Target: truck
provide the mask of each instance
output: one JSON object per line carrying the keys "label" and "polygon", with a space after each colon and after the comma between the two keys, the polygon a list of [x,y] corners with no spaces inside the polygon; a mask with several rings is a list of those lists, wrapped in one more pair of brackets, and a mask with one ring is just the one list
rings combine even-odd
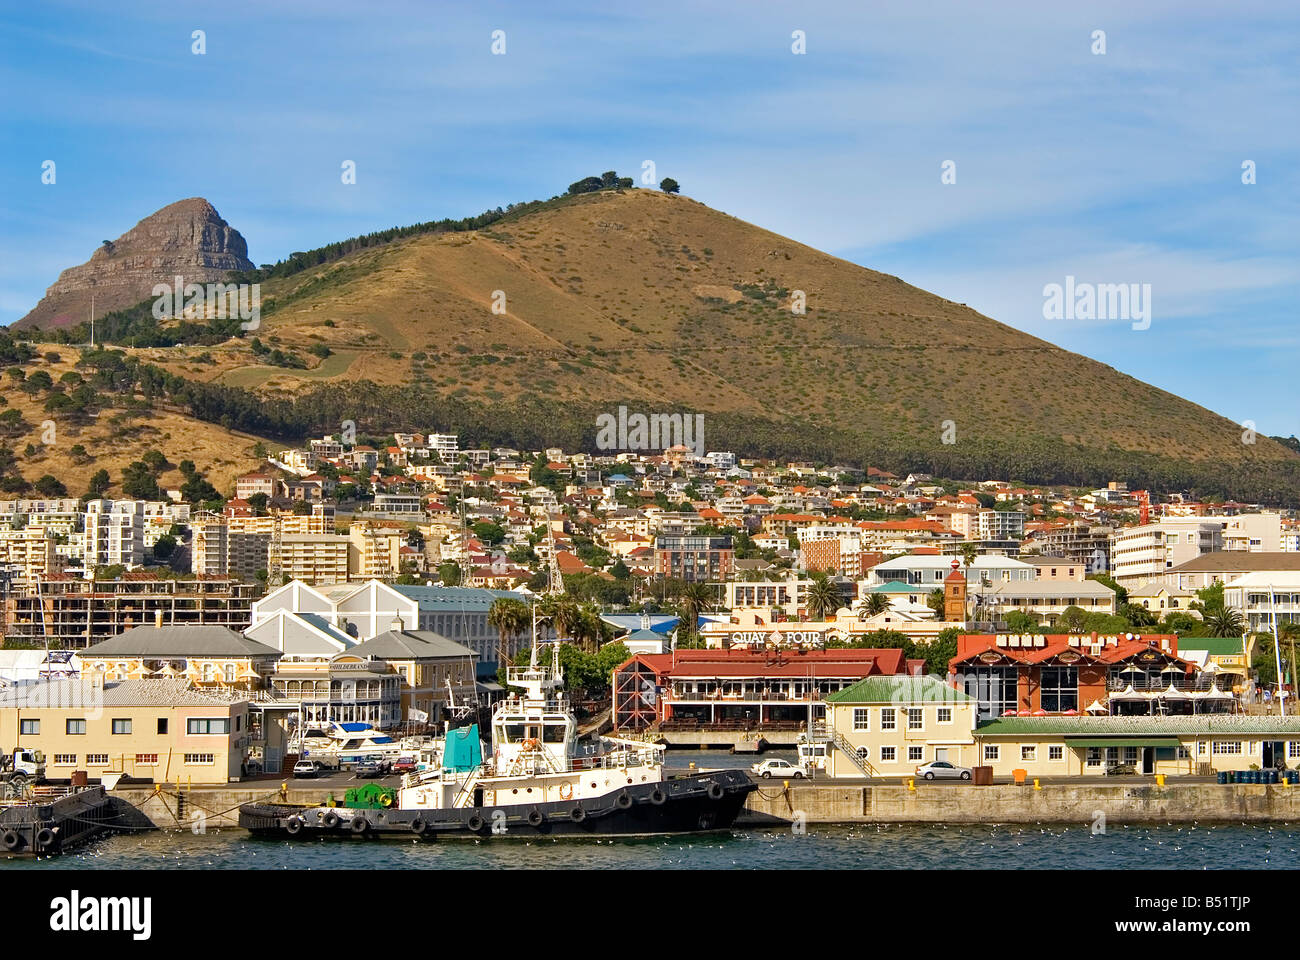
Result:
{"label": "truck", "polygon": [[0,755],[0,784],[9,784],[15,787],[25,786],[29,782],[42,782],[45,778],[45,758],[42,752],[26,748],[16,747],[9,753]]}

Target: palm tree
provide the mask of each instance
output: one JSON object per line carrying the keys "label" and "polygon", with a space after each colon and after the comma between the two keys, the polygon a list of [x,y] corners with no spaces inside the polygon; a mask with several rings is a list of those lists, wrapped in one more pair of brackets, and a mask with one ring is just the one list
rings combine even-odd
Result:
{"label": "palm tree", "polygon": [[684,586],[678,596],[678,603],[681,613],[683,623],[691,634],[695,634],[698,630],[699,618],[706,606],[710,605],[713,599],[713,593],[705,583],[689,583]]}
{"label": "palm tree", "polygon": [[509,656],[509,640],[516,639],[527,631],[531,625],[531,612],[528,605],[516,599],[503,597],[495,600],[490,607],[487,619],[489,625],[498,631],[499,639],[497,654],[499,662],[505,662]]}
{"label": "palm tree", "polygon": [[1208,631],[1208,636],[1215,637],[1241,637],[1245,631],[1245,622],[1239,611],[1225,605],[1211,604],[1206,606],[1202,611],[1203,622]]}
{"label": "palm tree", "polygon": [[864,619],[872,617],[884,612],[890,607],[890,600],[885,594],[877,592],[870,592],[864,597],[860,608],[860,616]]}
{"label": "palm tree", "polygon": [[843,605],[843,599],[839,590],[825,575],[815,576],[807,591],[806,601],[810,615],[815,619],[822,620],[826,619]]}
{"label": "palm tree", "polygon": [[971,592],[970,585],[969,568],[974,563],[978,553],[976,545],[972,542],[964,542],[959,546],[963,565],[963,575],[966,581],[966,600],[963,604],[963,621],[967,621],[967,605]]}
{"label": "palm tree", "polygon": [[926,602],[930,609],[934,612],[936,619],[942,619],[945,608],[945,595],[942,589],[936,588],[929,593],[926,599]]}
{"label": "palm tree", "polygon": [[1297,681],[1297,672],[1295,641],[1300,635],[1300,622],[1288,620],[1281,623],[1278,628],[1279,642],[1289,644],[1290,655],[1289,659],[1291,675],[1292,694],[1293,698],[1296,690],[1300,690],[1300,685]]}

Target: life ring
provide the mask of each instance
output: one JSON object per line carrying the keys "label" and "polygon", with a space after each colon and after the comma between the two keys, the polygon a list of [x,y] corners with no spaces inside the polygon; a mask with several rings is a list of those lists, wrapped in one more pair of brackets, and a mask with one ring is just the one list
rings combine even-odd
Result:
{"label": "life ring", "polygon": [[337,827],[341,821],[339,815],[331,808],[322,816],[321,821],[322,825],[328,829],[332,829]]}
{"label": "life ring", "polygon": [[667,801],[667,796],[661,788],[656,787],[651,793],[649,797],[651,803],[655,805],[662,805]]}
{"label": "life ring", "polygon": [[467,821],[467,826],[470,831],[476,833],[483,829],[485,822],[483,818],[477,814],[472,814]]}
{"label": "life ring", "polygon": [[545,818],[544,816],[538,808],[534,807],[527,815],[527,820],[530,825],[534,827],[538,827],[544,822]]}
{"label": "life ring", "polygon": [[707,791],[708,797],[712,800],[718,800],[722,799],[724,792],[723,788],[715,782],[710,784]]}
{"label": "life ring", "polygon": [[420,818],[417,818],[410,822],[410,829],[417,835],[423,835],[426,831],[428,826],[424,820]]}
{"label": "life ring", "polygon": [[287,820],[285,824],[286,831],[291,835],[295,835],[299,833],[303,826],[303,822],[300,816],[295,815]]}
{"label": "life ring", "polygon": [[617,807],[624,810],[630,808],[633,804],[633,798],[625,791],[618,794],[615,802]]}
{"label": "life ring", "polygon": [[58,839],[56,830],[48,827],[46,827],[38,831],[35,838],[36,844],[43,848],[51,848],[56,844]]}
{"label": "life ring", "polygon": [[351,819],[349,826],[352,833],[359,835],[365,833],[369,826],[369,822],[363,817],[358,816]]}
{"label": "life ring", "polygon": [[559,796],[564,800],[568,800],[572,798],[573,790],[571,783],[563,783],[559,789]]}
{"label": "life ring", "polygon": [[11,829],[5,831],[0,839],[0,841],[7,850],[12,851],[16,850],[22,845],[23,839],[18,832]]}
{"label": "life ring", "polygon": [[580,823],[586,819],[587,814],[585,809],[581,806],[574,806],[570,812],[570,817],[573,822]]}

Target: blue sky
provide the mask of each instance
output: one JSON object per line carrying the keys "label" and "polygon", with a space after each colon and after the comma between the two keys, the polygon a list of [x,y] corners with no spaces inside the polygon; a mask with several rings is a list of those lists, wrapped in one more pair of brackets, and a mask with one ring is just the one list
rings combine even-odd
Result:
{"label": "blue sky", "polygon": [[[22,317],[60,272],[169,201],[204,195],[245,237],[258,264],[357,233],[553,195],[577,178],[611,168],[635,177],[647,158],[701,202],[807,244],[889,273],[1273,434],[1300,433],[1300,216],[1300,6],[1174,2],[1062,4],[941,2],[553,3],[135,3],[4,3],[0,8],[0,324]],[[1145,331],[1124,320],[1060,321],[1043,317],[1043,287],[1071,275],[1081,282],[1152,284],[1152,323]],[[340,184],[342,161],[357,163],[357,184]],[[493,30],[505,30],[506,54],[491,55]],[[57,163],[57,183],[41,184],[41,163]],[[193,30],[206,31],[206,54],[191,53]],[[791,53],[792,31],[805,31],[806,54]],[[940,183],[944,160],[956,163],[956,184]],[[1106,31],[1106,54],[1092,54],[1094,30]],[[1245,160],[1256,163],[1256,185],[1240,182]]]}

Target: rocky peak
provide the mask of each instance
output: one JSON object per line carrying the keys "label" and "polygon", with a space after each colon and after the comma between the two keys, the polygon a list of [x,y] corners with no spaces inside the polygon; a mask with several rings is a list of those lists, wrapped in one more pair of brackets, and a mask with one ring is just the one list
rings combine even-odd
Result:
{"label": "rocky peak", "polygon": [[205,198],[191,198],[174,202],[140,221],[123,235],[98,247],[86,263],[64,270],[35,308],[15,324],[15,328],[72,326],[87,319],[93,294],[96,315],[134,305],[150,296],[156,283],[171,283],[178,274],[187,282],[206,283],[224,280],[229,271],[253,269],[254,265],[247,259],[247,245],[242,235],[225,221]]}

